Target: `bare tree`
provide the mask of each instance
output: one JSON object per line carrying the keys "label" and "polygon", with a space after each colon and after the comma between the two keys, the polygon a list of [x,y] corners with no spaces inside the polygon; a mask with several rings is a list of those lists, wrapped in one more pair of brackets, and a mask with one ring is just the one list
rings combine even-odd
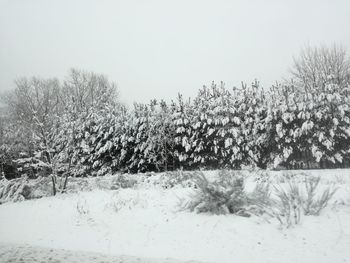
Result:
{"label": "bare tree", "polygon": [[101,107],[106,103],[116,103],[118,94],[116,84],[109,81],[107,77],[103,75],[91,72],[74,69],[71,69],[68,76],[65,81],[63,86],[63,90],[64,102],[74,104],[75,109],[78,113],[87,112],[91,109],[97,109]]}
{"label": "bare tree", "polygon": [[15,89],[9,92],[5,97],[5,102],[13,122],[14,122],[27,133],[29,141],[34,140],[39,145],[46,150],[46,158],[49,163],[52,162],[48,151],[48,138],[49,132],[52,127],[54,117],[59,113],[62,107],[59,97],[60,91],[60,85],[57,79],[42,79],[33,77],[32,79],[22,78],[15,81]]}
{"label": "bare tree", "polygon": [[350,82],[350,60],[344,48],[335,44],[331,47],[322,46],[320,47],[311,47],[309,46],[301,50],[299,56],[295,57],[291,72],[293,79],[299,84],[303,85],[307,89],[312,89],[316,87],[322,87],[325,83],[331,79],[333,83],[341,85]]}

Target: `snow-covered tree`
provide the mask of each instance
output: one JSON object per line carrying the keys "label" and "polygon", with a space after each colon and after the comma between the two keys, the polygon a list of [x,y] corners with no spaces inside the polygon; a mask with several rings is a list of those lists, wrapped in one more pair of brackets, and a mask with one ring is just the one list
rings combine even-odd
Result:
{"label": "snow-covered tree", "polygon": [[193,117],[193,107],[190,100],[184,102],[183,95],[179,94],[176,102],[173,102],[173,106],[174,110],[173,115],[173,123],[175,127],[174,149],[175,163],[175,168],[195,169],[195,167],[193,159],[189,157],[192,155],[193,151],[190,138],[191,138],[193,131],[191,125]]}
{"label": "snow-covered tree", "polygon": [[[111,145],[107,132],[113,133],[113,127],[115,111],[118,106],[116,85],[108,80],[105,76],[91,72],[79,71],[73,69],[65,81],[62,90],[62,94],[61,98],[64,103],[63,111],[60,117],[56,119],[54,133],[52,137],[55,145],[54,152],[56,163],[71,174],[76,175],[87,175],[94,169],[99,168],[110,161],[107,154],[101,153]],[[102,168],[100,174],[104,174]],[[105,147],[101,151],[100,147]],[[100,139],[102,135],[104,139]]]}

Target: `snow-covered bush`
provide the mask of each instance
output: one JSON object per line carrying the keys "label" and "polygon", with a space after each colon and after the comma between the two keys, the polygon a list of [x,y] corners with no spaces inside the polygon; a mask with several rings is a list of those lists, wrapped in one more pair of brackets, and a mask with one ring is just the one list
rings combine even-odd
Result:
{"label": "snow-covered bush", "polygon": [[273,196],[269,202],[260,204],[264,211],[277,218],[280,223],[288,227],[292,225],[299,224],[302,215],[308,216],[311,215],[318,216],[323,209],[327,206],[330,200],[336,192],[336,188],[329,186],[320,189],[319,185],[320,181],[320,177],[316,177],[304,176],[304,182],[298,182],[293,178],[287,175],[287,179],[285,183],[278,183],[277,185],[273,185]]}
{"label": "snow-covered bush", "polygon": [[244,179],[240,175],[233,171],[226,171],[224,170],[219,172],[218,176],[219,176],[218,180],[209,181],[202,172],[195,172],[194,177],[194,181],[197,187],[197,190],[190,201],[185,206],[186,209],[200,213],[205,212],[215,214],[225,214],[229,213],[244,216],[250,216],[246,211],[247,200],[247,196],[244,189]]}
{"label": "snow-covered bush", "polygon": [[130,188],[134,187],[137,183],[137,180],[133,179],[126,175],[121,174],[114,177],[116,178],[112,180],[112,184],[111,188],[112,190],[122,188]]}
{"label": "snow-covered bush", "polygon": [[159,179],[159,184],[160,184],[162,188],[167,189],[172,188],[179,185],[183,187],[194,187],[195,185],[193,181],[193,172],[191,172],[180,170],[176,170],[178,171],[172,171],[166,172],[161,175]]}
{"label": "snow-covered bush", "polygon": [[261,180],[257,181],[255,186],[253,190],[248,195],[248,201],[250,206],[250,210],[254,212],[256,214],[260,215],[266,212],[266,207],[270,206],[271,204],[271,192],[272,194],[271,186],[270,182],[260,181]]}
{"label": "snow-covered bush", "polygon": [[301,210],[303,202],[299,187],[296,183],[292,182],[288,182],[287,186],[283,187],[282,185],[274,186],[276,198],[272,200],[271,205],[271,211],[273,216],[277,218],[281,225],[285,225],[289,227],[294,224],[299,224],[301,216]]}
{"label": "snow-covered bush", "polygon": [[11,180],[5,180],[7,179],[0,180],[0,203],[9,202],[15,202],[44,197],[52,195],[52,189],[51,182],[50,178],[46,177],[39,177],[33,180],[29,180],[28,176],[23,176],[23,177]]}
{"label": "snow-covered bush", "polygon": [[320,179],[322,179],[319,177],[305,177],[305,194],[302,207],[305,215],[319,215],[322,210],[328,205],[328,203],[333,196],[337,190],[337,188],[331,187],[330,186],[323,189],[322,194],[318,194],[317,192],[319,188]]}

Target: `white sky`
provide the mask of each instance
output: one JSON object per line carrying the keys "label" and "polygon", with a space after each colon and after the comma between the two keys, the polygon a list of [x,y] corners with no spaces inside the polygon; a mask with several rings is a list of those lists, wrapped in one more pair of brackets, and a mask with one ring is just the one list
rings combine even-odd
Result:
{"label": "white sky", "polygon": [[298,54],[300,48],[308,44],[313,45],[339,43],[350,51],[350,0],[246,0],[216,1],[200,0],[196,1],[186,0],[127,0],[123,1],[83,0],[0,0],[0,91],[13,87],[13,79],[24,76],[58,77],[62,79],[71,67],[103,73],[118,84],[122,100],[130,104],[134,101],[147,102],[153,98],[173,99],[179,91],[186,96],[195,96],[202,85],[223,80],[228,87],[240,85],[241,80],[250,83],[256,78],[266,87],[287,75],[288,69],[292,62],[292,56]]}

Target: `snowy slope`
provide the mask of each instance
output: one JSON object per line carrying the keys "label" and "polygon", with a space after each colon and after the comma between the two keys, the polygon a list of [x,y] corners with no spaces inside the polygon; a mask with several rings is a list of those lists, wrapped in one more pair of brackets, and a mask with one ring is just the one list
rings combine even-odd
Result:
{"label": "snowy slope", "polygon": [[75,194],[69,194],[16,203],[7,203],[0,206],[0,242],[79,251],[84,251],[114,255],[126,255],[144,258],[156,258],[160,259],[171,258],[184,261],[193,260],[205,262],[350,262],[350,189],[349,170],[335,170],[331,172],[321,171],[310,172],[323,175],[323,184],[336,183],[339,190],[332,203],[319,217],[310,216],[302,218],[301,224],[288,229],[281,228],[276,220],[267,221],[260,217],[247,218],[230,215],[219,215],[197,214],[179,210],[180,200],[186,200],[194,189],[179,187],[164,189],[156,185],[144,183],[132,189],[108,190],[97,190]]}

